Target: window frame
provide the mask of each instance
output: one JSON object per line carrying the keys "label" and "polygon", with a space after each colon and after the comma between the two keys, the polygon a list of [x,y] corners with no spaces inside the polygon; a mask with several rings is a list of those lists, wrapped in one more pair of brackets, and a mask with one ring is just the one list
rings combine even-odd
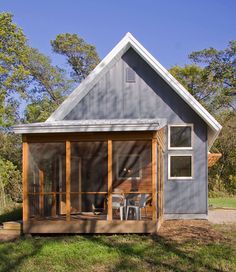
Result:
{"label": "window frame", "polygon": [[[117,154],[116,157],[117,166],[116,167],[116,178],[119,180],[141,180],[142,178],[142,163],[141,156],[138,154]],[[134,156],[139,158],[139,165],[140,169],[139,170],[139,177],[121,177],[119,174],[119,157],[131,157]]]}
{"label": "window frame", "polygon": [[[194,146],[193,140],[193,136],[194,128],[193,124],[189,124],[185,123],[187,124],[172,124],[168,125],[168,150],[193,150],[193,144]],[[171,147],[171,128],[173,127],[191,127],[191,146],[189,147]]]}
{"label": "window frame", "polygon": [[[183,153],[180,154],[176,153],[174,154],[168,154],[168,180],[193,180],[194,178],[194,163],[193,154]],[[187,156],[191,157],[191,176],[183,177],[185,176],[177,177],[171,177],[171,157],[176,157],[176,156],[180,157],[181,156]]]}

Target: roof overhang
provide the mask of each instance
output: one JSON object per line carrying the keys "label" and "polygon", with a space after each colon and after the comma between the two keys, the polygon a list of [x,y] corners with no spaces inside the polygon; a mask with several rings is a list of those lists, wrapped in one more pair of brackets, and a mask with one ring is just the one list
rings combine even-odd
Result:
{"label": "roof overhang", "polygon": [[47,133],[56,133],[79,132],[101,132],[136,131],[156,131],[160,129],[166,125],[166,119],[112,119],[110,120],[88,120],[64,121],[45,122],[41,123],[23,124],[13,126],[13,131],[17,134]]}

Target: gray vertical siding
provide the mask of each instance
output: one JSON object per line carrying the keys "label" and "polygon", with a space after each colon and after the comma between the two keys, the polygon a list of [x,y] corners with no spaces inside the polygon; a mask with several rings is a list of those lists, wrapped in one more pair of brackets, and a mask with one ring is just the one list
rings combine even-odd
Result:
{"label": "gray vertical siding", "polygon": [[[169,85],[154,72],[133,49],[129,49],[110,69],[80,102],[65,118],[66,120],[85,119],[97,119],[130,118],[166,118],[168,124],[175,124],[190,123],[194,124],[194,151],[183,151],[187,154],[193,154],[194,170],[194,180],[168,180],[167,166],[168,154],[174,154],[183,153],[180,151],[168,151],[166,145],[165,162],[165,173],[164,196],[165,200],[164,211],[167,214],[184,214],[186,213],[207,214],[207,126],[203,120],[173,91]],[[125,83],[125,73],[126,67],[130,67],[136,72],[136,83]]]}

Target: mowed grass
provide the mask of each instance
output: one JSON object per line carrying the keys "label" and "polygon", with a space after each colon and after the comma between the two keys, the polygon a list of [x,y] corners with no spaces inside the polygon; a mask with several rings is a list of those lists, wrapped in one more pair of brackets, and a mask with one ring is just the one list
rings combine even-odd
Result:
{"label": "mowed grass", "polygon": [[227,198],[209,198],[209,206],[215,208],[235,208],[236,210],[236,197],[229,197]]}
{"label": "mowed grass", "polygon": [[[208,229],[203,226],[196,226],[191,223],[192,225],[176,227],[174,230],[182,232],[182,238],[176,240],[174,237],[179,238],[180,234],[170,233],[172,237],[163,235],[158,236],[144,235],[111,235],[113,236],[99,235],[53,236],[49,237],[41,236],[23,237],[13,242],[0,242],[0,272],[19,271],[116,271],[236,271],[235,246],[236,226],[231,224],[229,232],[228,226],[217,226],[216,230],[211,228],[214,235],[207,233]],[[193,237],[184,237],[185,233],[192,233]],[[230,234],[232,237],[225,237]],[[169,223],[170,228],[173,223]]]}

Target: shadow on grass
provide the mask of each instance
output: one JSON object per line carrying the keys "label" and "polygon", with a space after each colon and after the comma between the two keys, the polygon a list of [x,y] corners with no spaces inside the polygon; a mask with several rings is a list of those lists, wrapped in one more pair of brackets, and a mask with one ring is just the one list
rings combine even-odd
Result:
{"label": "shadow on grass", "polygon": [[146,244],[145,246],[141,246],[142,242],[140,240],[140,244],[137,248],[137,241],[122,244],[118,242],[111,238],[113,240],[109,242],[109,237],[95,237],[86,237],[99,245],[100,246],[105,246],[111,249],[118,251],[120,257],[117,261],[109,271],[140,271],[136,265],[140,266],[140,269],[144,269],[154,271],[161,269],[160,271],[199,271],[197,270],[206,271],[210,271],[219,272],[224,270],[215,267],[215,263],[210,260],[206,261],[201,253],[196,252],[195,253],[193,249],[191,250],[182,249],[182,245],[175,242],[159,236],[145,236],[144,235],[142,239],[145,245],[145,241],[149,240],[150,243]]}
{"label": "shadow on grass", "polygon": [[18,271],[20,265],[25,261],[37,255],[40,251],[44,243],[40,241],[34,241],[30,243],[31,248],[29,252],[29,250],[16,250],[20,243],[25,243],[23,242],[27,240],[23,238],[22,238],[20,239],[19,239],[14,242],[4,242],[0,248],[0,271],[3,272]]}
{"label": "shadow on grass", "polygon": [[22,207],[16,207],[10,211],[8,211],[2,214],[0,214],[0,224],[7,221],[17,221],[22,220]]}

